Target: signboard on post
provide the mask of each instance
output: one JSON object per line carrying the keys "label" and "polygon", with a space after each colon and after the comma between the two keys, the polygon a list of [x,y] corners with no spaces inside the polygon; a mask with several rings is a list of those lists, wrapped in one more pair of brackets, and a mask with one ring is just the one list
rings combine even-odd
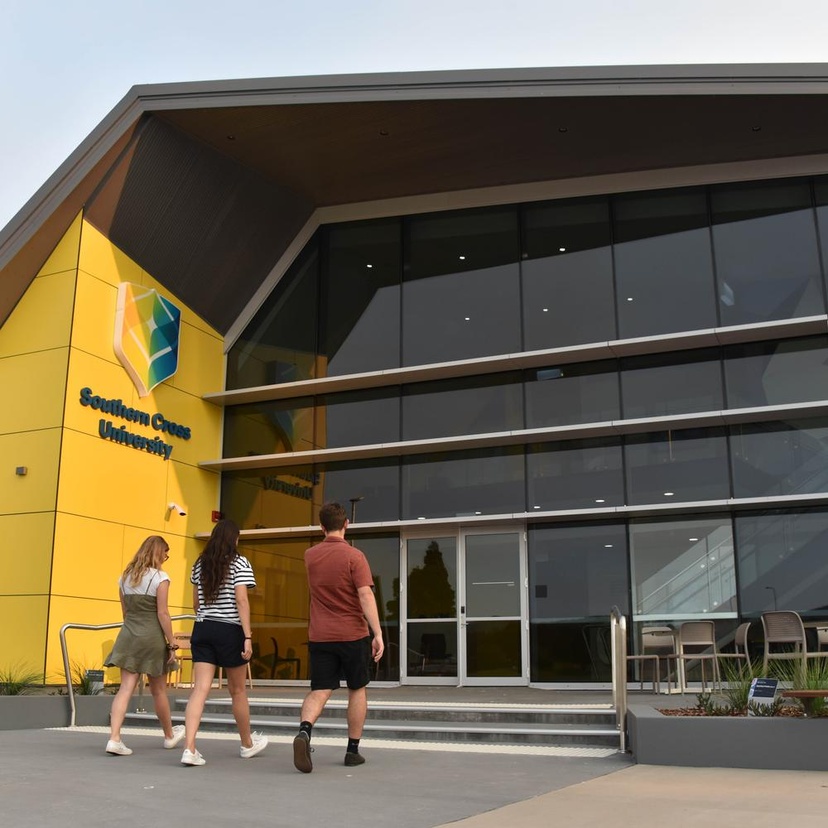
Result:
{"label": "signboard on post", "polygon": [[752,704],[768,707],[772,706],[775,700],[778,687],[778,679],[758,678],[754,678],[751,682],[748,698],[748,716],[755,715],[751,709]]}

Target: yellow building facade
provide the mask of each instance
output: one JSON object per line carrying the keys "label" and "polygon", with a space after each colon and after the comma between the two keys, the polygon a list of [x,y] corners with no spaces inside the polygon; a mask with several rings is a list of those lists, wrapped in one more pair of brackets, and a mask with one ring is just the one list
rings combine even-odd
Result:
{"label": "yellow building facade", "polygon": [[[198,459],[221,456],[222,409],[202,399],[204,394],[222,387],[224,364],[222,336],[181,303],[80,215],[76,218],[0,330],[0,382],[8,395],[0,411],[0,454],[6,463],[0,486],[0,532],[6,540],[0,550],[4,578],[0,587],[0,628],[5,630],[0,666],[43,673],[47,683],[65,683],[59,633],[64,624],[106,624],[121,621],[117,579],[145,537],[159,533],[169,542],[170,610],[174,615],[192,612],[189,571],[203,544],[194,535],[210,531],[213,511],[219,508],[219,474],[198,468]],[[119,286],[125,283],[154,289],[181,310],[177,372],[142,397],[115,352],[114,335]],[[78,669],[99,669],[114,638],[113,631],[67,631],[71,660]],[[186,516],[168,508],[171,502],[183,505]],[[122,403],[107,414],[107,400]]]}

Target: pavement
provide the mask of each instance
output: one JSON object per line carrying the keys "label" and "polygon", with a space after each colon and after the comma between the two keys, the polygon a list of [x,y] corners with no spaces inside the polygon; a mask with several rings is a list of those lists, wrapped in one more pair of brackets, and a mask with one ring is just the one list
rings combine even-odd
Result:
{"label": "pavement", "polygon": [[[376,828],[544,828],[548,826],[630,828],[696,828],[703,824],[749,824],[754,828],[793,823],[799,828],[828,826],[828,775],[820,772],[643,766],[615,749],[399,742],[363,738],[361,748],[367,764],[354,768],[343,767],[344,739],[314,734],[314,773],[301,775],[292,765],[291,736],[271,736],[267,750],[252,759],[241,760],[235,734],[200,732],[197,745],[208,762],[203,768],[180,765],[181,749],[163,750],[160,728],[124,727],[123,740],[135,751],[130,757],[108,756],[104,751],[109,729],[101,727],[0,731],[0,824],[26,828],[78,828],[186,825],[240,825],[246,828],[305,828],[309,825]],[[369,701],[414,701],[426,707],[448,703],[521,705],[550,704],[594,706],[610,702],[611,693],[517,688],[387,688],[372,685]],[[657,707],[692,706],[696,696],[657,696],[631,692],[630,702],[652,704]],[[303,697],[306,687],[257,689],[250,696]]]}
{"label": "pavement", "polygon": [[344,741],[314,737],[314,773],[301,775],[294,769],[289,737],[274,737],[264,752],[249,760],[239,759],[237,736],[202,732],[197,743],[209,764],[197,769],[180,765],[180,749],[163,750],[160,729],[124,728],[123,739],[135,751],[131,757],[105,755],[106,728],[0,731],[0,824],[44,828],[136,827],[199,824],[289,828],[322,825],[367,828],[539,828],[557,824],[575,828],[607,824],[613,828],[696,828],[703,824],[750,824],[752,828],[794,823],[800,828],[823,828],[828,822],[828,775],[817,772],[765,771],[635,765],[629,755],[609,751],[606,755],[537,753],[500,746],[453,750],[445,745],[362,741],[366,764],[356,768],[343,767]]}

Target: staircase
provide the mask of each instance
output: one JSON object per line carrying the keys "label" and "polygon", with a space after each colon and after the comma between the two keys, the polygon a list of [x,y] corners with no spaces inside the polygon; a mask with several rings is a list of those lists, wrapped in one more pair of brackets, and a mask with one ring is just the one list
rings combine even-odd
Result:
{"label": "staircase", "polygon": [[[415,744],[438,743],[473,746],[496,745],[599,748],[618,749],[619,741],[614,709],[608,704],[575,704],[555,705],[466,702],[425,702],[369,699],[369,711],[363,735],[364,740],[387,740]],[[292,738],[298,727],[301,698],[250,698],[251,728],[268,734]],[[347,739],[346,698],[330,700],[314,728],[314,736]],[[200,730],[205,731],[236,732],[229,698],[215,697],[207,700]],[[156,721],[153,712],[127,714],[127,725],[140,726]],[[171,698],[174,722],[182,721],[187,698]]]}

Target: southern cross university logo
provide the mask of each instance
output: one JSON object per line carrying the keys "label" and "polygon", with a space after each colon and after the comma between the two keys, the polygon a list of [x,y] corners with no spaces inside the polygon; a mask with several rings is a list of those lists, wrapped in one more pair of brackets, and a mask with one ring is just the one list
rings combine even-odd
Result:
{"label": "southern cross university logo", "polygon": [[141,397],[147,396],[154,387],[174,375],[178,366],[178,358],[181,312],[176,306],[153,290],[137,284],[121,283],[118,292],[114,341],[115,353],[134,383]]}

